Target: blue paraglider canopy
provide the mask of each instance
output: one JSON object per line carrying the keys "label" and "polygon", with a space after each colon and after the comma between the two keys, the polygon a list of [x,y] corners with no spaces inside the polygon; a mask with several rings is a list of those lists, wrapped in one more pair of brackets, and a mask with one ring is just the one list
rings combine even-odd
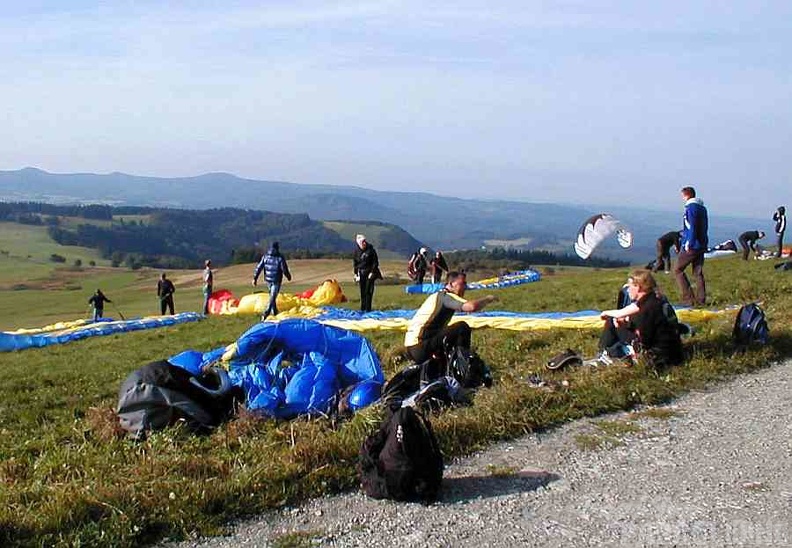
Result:
{"label": "blue paraglider canopy", "polygon": [[[202,355],[201,365],[214,361],[223,353],[230,363],[229,374],[232,384],[245,390],[247,408],[279,418],[291,418],[303,414],[327,414],[339,391],[358,385],[355,410],[377,401],[384,377],[377,354],[367,339],[356,333],[305,319],[289,319],[278,322],[259,323],[251,328],[229,347],[213,350]],[[196,369],[197,356],[189,350],[167,360],[186,369]]]}

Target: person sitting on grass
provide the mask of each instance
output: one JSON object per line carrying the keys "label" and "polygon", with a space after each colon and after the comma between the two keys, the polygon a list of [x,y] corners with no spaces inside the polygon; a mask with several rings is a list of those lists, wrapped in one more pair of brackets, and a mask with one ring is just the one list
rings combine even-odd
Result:
{"label": "person sitting on grass", "polygon": [[[471,346],[471,328],[464,320],[448,325],[456,312],[476,312],[498,299],[491,294],[474,300],[463,299],[466,289],[466,273],[452,270],[448,275],[445,287],[429,296],[415,313],[409,324],[404,343],[408,355],[416,363],[423,363],[434,355],[441,354],[445,349],[445,345],[452,347],[461,346],[469,354]],[[439,372],[435,371],[428,377],[435,378],[439,377]]]}
{"label": "person sitting on grass", "polygon": [[612,358],[623,358],[626,365],[632,365],[637,357],[644,359],[648,365],[656,368],[681,364],[684,359],[679,323],[672,305],[668,301],[659,291],[656,281],[651,272],[647,270],[634,270],[628,279],[627,286],[629,301],[620,308],[602,311],[600,315],[605,322],[600,341],[601,354],[598,359],[600,363],[609,364],[613,363]]}

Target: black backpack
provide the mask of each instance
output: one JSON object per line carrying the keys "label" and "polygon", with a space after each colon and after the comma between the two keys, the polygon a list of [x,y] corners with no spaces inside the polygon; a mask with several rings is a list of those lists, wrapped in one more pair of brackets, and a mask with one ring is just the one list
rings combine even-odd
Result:
{"label": "black backpack", "polygon": [[488,388],[492,386],[493,382],[492,372],[488,366],[475,352],[457,345],[449,350],[446,357],[447,363],[447,374],[452,376],[465,388],[472,389],[477,388],[483,385]]}
{"label": "black backpack", "polygon": [[225,369],[210,368],[200,376],[195,376],[186,370],[163,360],[150,363],[134,371],[125,379],[119,391],[119,399],[116,411],[121,428],[134,435],[136,439],[143,439],[149,431],[158,430],[182,421],[194,432],[205,432],[218,425],[232,414],[237,390],[233,389]]}
{"label": "black backpack", "polygon": [[382,423],[377,431],[368,436],[362,445],[359,454],[358,468],[362,489],[368,496],[378,499],[386,498],[402,501],[420,501],[428,503],[436,500],[440,490],[444,465],[442,453],[429,421],[418,411],[411,407],[398,407],[394,406],[389,409],[389,415]]}
{"label": "black backpack", "polygon": [[767,344],[769,336],[769,330],[766,318],[765,313],[761,307],[755,303],[749,303],[741,307],[737,314],[733,330],[733,340],[737,350],[742,351],[746,349],[753,343]]}

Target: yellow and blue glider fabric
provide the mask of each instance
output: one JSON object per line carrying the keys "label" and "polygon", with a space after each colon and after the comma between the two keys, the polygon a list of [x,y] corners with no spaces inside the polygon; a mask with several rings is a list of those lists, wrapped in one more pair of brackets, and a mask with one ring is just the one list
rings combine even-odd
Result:
{"label": "yellow and blue glider fabric", "polygon": [[[471,313],[457,313],[450,322],[466,321],[472,329],[482,328],[491,328],[517,331],[561,329],[602,329],[603,323],[598,310],[585,310],[576,312],[526,313],[502,311],[491,311]],[[314,318],[325,324],[356,331],[389,330],[405,331],[416,310],[393,310],[362,313],[356,311],[331,307],[324,307],[323,314]],[[725,312],[733,312],[733,309],[721,310],[709,310],[678,307],[676,310],[679,320],[685,322],[698,322],[712,319]]]}
{"label": "yellow and blue glider fabric", "polygon": [[[540,273],[532,269],[522,270],[494,278],[491,278],[469,283],[465,286],[467,290],[491,289],[497,289],[539,281],[541,277]],[[440,283],[436,284],[427,283],[420,285],[409,285],[405,287],[405,292],[409,294],[431,294],[444,288],[446,284]]]}
{"label": "yellow and blue glider fabric", "polygon": [[203,354],[196,351],[187,351],[167,359],[171,363],[194,373],[209,364],[221,361],[227,365],[232,384],[245,390],[247,409],[278,418],[290,418],[305,414],[327,414],[337,395],[346,389],[350,389],[349,400],[354,411],[378,400],[384,379],[378,356],[369,341],[357,333],[305,319],[288,319],[277,322],[262,322],[249,329],[235,343]]}
{"label": "yellow and blue glider fabric", "polygon": [[[340,285],[336,280],[326,280],[316,288],[308,298],[282,292],[278,295],[277,306],[279,311],[285,312],[303,308],[316,308],[327,305],[338,304],[347,300]],[[267,308],[269,300],[269,292],[263,291],[245,295],[239,299],[238,304],[232,299],[225,300],[219,314],[262,314]],[[307,316],[303,313],[298,315]]]}
{"label": "yellow and blue glider fabric", "polygon": [[77,320],[70,322],[61,322],[37,329],[23,329],[12,332],[0,332],[0,352],[26,349],[66,343],[90,337],[107,335],[116,333],[161,327],[199,320],[203,318],[201,314],[190,312],[167,316],[154,316],[122,321],[115,321],[109,318],[104,318],[97,322],[92,322],[88,320]]}

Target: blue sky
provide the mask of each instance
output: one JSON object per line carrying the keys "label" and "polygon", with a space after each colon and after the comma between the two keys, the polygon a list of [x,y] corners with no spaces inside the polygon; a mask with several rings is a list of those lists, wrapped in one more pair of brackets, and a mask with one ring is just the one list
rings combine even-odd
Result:
{"label": "blue sky", "polygon": [[56,173],[113,171],[167,177],[222,171],[249,178],[309,183],[352,185],[384,190],[414,190],[450,195],[567,203],[632,204],[664,209],[680,208],[679,187],[693,184],[713,213],[766,217],[780,204],[792,205],[792,2],[639,1],[599,0],[555,2],[513,1],[340,1],[195,2],[125,1],[32,1],[4,4],[0,21],[0,102],[4,111],[0,170],[32,166]]}

